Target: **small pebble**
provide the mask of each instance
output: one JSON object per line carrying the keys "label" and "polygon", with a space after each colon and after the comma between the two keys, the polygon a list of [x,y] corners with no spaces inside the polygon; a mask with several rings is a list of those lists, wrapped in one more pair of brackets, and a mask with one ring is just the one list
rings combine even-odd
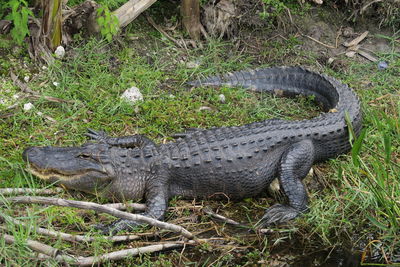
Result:
{"label": "small pebble", "polygon": [[221,94],[218,96],[221,103],[225,103],[226,102],[226,98],[224,94]]}
{"label": "small pebble", "polygon": [[379,70],[383,70],[388,68],[388,63],[385,61],[380,61],[378,64],[378,68]]}
{"label": "small pebble", "polygon": [[34,106],[33,104],[29,102],[29,103],[24,104],[23,109],[25,110],[23,111],[28,111],[32,109]]}

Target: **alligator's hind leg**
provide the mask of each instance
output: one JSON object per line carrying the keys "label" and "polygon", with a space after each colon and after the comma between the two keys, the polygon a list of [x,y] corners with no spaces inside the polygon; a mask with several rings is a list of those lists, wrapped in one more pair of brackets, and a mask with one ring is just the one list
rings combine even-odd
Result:
{"label": "alligator's hind leg", "polygon": [[90,139],[113,146],[125,148],[136,148],[136,147],[140,148],[144,147],[148,145],[154,145],[154,142],[149,139],[143,135],[133,135],[129,136],[117,137],[116,138],[110,137],[103,131],[96,131],[92,129],[88,129],[88,131],[85,135],[89,137]]}
{"label": "alligator's hind leg", "polygon": [[290,146],[281,159],[279,169],[279,179],[280,185],[289,201],[289,205],[276,204],[269,208],[258,224],[260,226],[265,226],[288,221],[296,217],[301,213],[307,211],[308,198],[306,190],[302,180],[308,173],[314,161],[314,146],[311,140],[303,140]]}

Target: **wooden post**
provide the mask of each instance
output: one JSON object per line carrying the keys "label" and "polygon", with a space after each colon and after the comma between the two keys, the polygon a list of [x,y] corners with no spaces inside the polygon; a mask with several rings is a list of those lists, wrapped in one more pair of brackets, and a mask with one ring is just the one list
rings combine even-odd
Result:
{"label": "wooden post", "polygon": [[200,18],[200,7],[199,0],[182,0],[181,7],[181,11],[182,19],[184,27],[189,34],[191,38],[195,40],[199,40],[200,38],[201,29]]}

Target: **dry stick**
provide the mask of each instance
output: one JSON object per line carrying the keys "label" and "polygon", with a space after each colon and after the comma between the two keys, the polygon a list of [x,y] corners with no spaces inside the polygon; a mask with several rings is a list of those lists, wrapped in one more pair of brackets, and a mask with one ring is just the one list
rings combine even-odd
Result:
{"label": "dry stick", "polygon": [[20,203],[27,204],[40,204],[61,206],[68,207],[72,207],[91,210],[102,213],[106,213],[122,219],[137,221],[168,230],[182,234],[185,237],[189,239],[195,239],[195,236],[190,232],[184,228],[180,226],[164,222],[138,214],[131,214],[126,212],[120,211],[116,209],[107,207],[106,206],[91,202],[68,200],[57,198],[43,197],[22,196],[18,197],[14,197],[6,198],[2,202]]}
{"label": "dry stick", "polygon": [[[26,241],[26,245],[31,249],[34,251],[38,252],[53,258],[58,261],[63,262],[76,262],[76,259],[72,257],[67,255],[63,255],[62,252],[57,249],[50,246],[34,240],[28,239]],[[16,239],[12,236],[7,234],[0,234],[0,237],[4,238],[6,244],[12,244],[16,243]]]}
{"label": "dry stick", "polygon": [[[93,242],[97,238],[80,235],[74,235],[61,232],[55,231],[40,227],[36,227],[23,222],[11,217],[0,214],[0,220],[8,221],[16,225],[21,225],[25,227],[29,227],[35,230],[37,234],[59,238],[66,241],[75,242]],[[107,240],[114,242],[118,242],[129,241],[140,239],[139,235],[122,235],[118,236],[102,236]],[[0,228],[7,229],[4,227],[0,227]]]}
{"label": "dry stick", "polygon": [[48,195],[52,195],[60,193],[64,191],[62,188],[46,189],[40,189],[22,188],[0,188],[0,195],[4,195],[29,194],[37,194]]}
{"label": "dry stick", "polygon": [[[179,243],[167,243],[136,248],[122,250],[109,253],[98,256],[91,257],[79,258],[74,264],[81,266],[91,266],[103,262],[107,260],[119,260],[125,258],[125,257],[136,256],[140,254],[157,252],[172,249],[182,247],[186,244],[181,242]],[[194,244],[193,242],[188,244]]]}
{"label": "dry stick", "polygon": [[235,225],[241,225],[240,223],[233,220],[225,217],[214,212],[208,207],[204,207],[203,210],[203,212],[212,217],[222,221],[228,224]]}
{"label": "dry stick", "polygon": [[324,43],[308,35],[302,35],[304,36],[315,42],[317,42],[317,43],[322,45],[328,48],[334,49],[338,48],[337,47],[330,45]]}

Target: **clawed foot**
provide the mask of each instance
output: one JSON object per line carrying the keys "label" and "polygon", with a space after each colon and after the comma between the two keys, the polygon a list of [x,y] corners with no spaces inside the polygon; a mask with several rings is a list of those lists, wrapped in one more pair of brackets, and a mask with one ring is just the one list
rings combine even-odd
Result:
{"label": "clawed foot", "polygon": [[285,205],[280,204],[276,204],[267,209],[267,210],[265,214],[261,219],[261,220],[256,223],[256,227],[259,228],[267,227],[268,226],[283,223],[291,220],[298,216],[300,212],[292,207]]}
{"label": "clawed foot", "polygon": [[107,143],[107,139],[109,138],[105,131],[96,131],[92,129],[89,128],[87,133],[85,135],[91,140],[96,141],[100,143]]}
{"label": "clawed foot", "polygon": [[93,226],[96,230],[98,230],[104,235],[114,235],[122,231],[131,231],[140,226],[143,226],[143,224],[138,223],[134,221],[122,219],[120,219],[108,224],[97,224]]}

